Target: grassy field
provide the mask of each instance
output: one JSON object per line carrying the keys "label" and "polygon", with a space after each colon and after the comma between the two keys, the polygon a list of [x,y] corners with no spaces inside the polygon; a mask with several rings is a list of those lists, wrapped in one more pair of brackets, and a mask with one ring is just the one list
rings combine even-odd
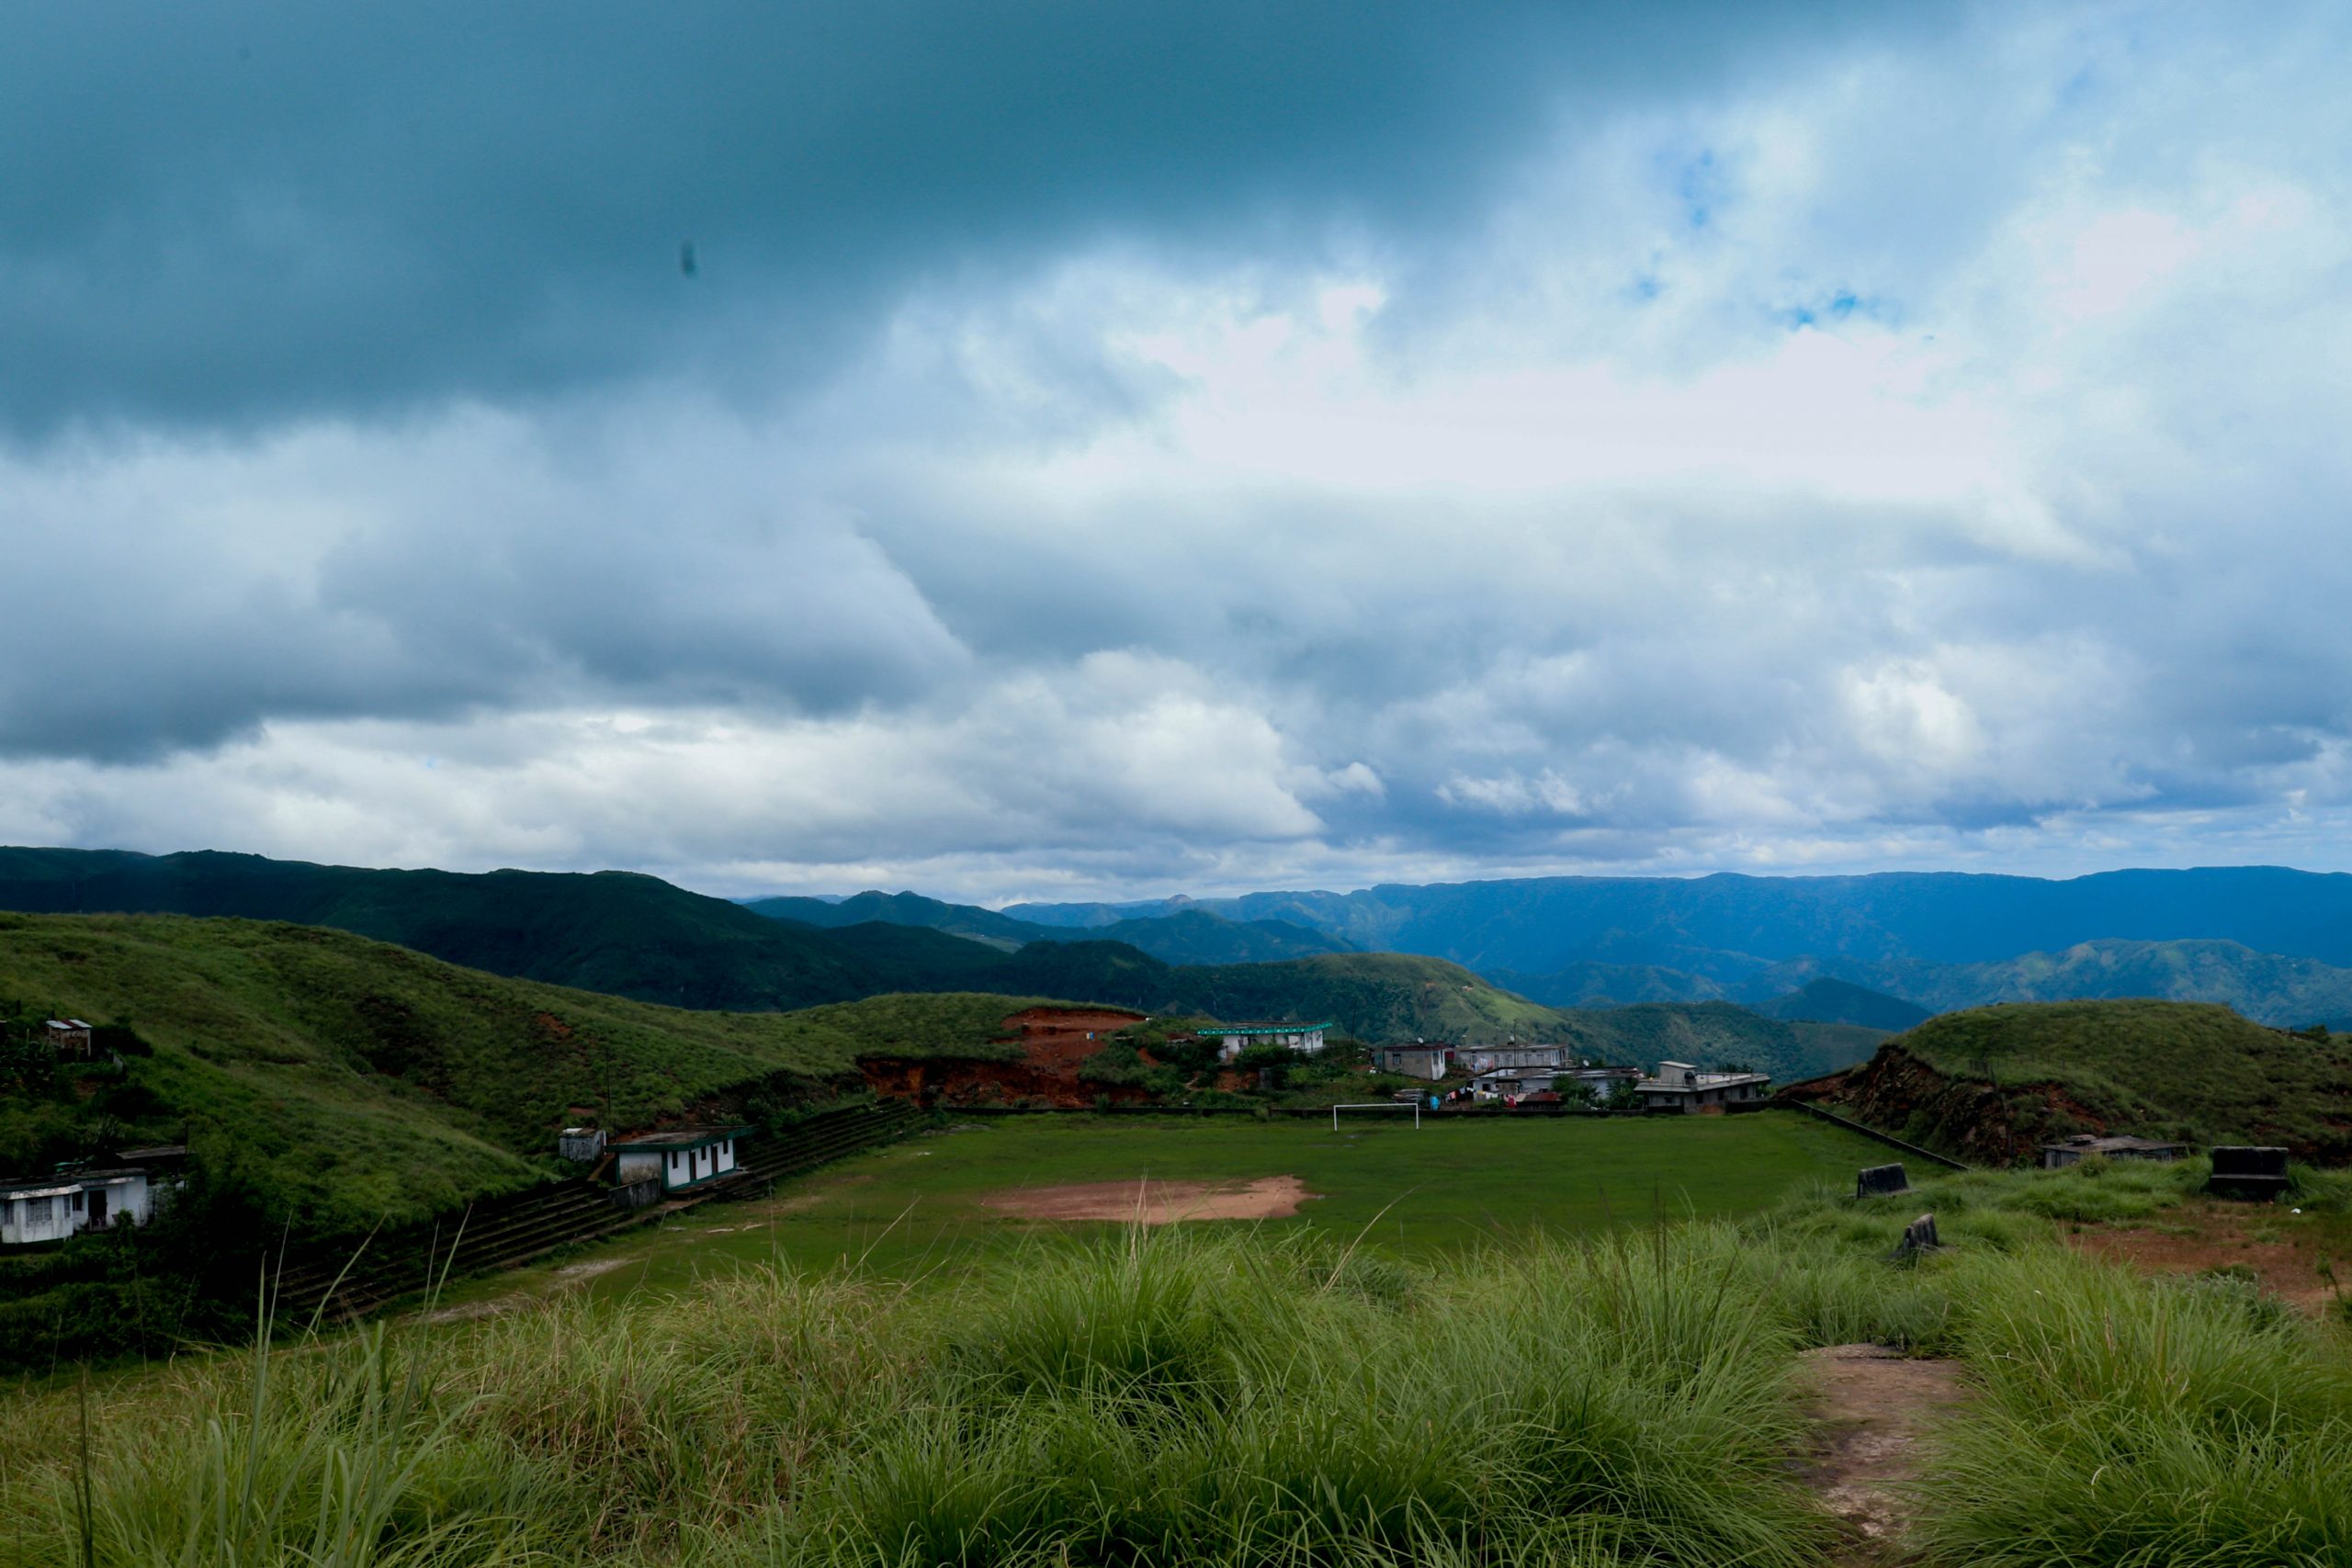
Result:
{"label": "grassy field", "polygon": [[[1049,1237],[1111,1231],[1115,1225],[1022,1219],[981,1206],[981,1199],[1066,1185],[1134,1181],[1234,1183],[1292,1175],[1317,1195],[1295,1217],[1218,1224],[1282,1238],[1367,1241],[1389,1256],[1419,1257],[1654,1222],[1655,1218],[1750,1216],[1798,1190],[1826,1183],[1849,1190],[1856,1167],[1883,1162],[1883,1147],[1814,1120],[1776,1113],[1731,1118],[1484,1121],[1413,1128],[1393,1111],[1344,1120],[1337,1135],[1328,1121],[1038,1116],[960,1122],[785,1186],[768,1201],[711,1205],[600,1251],[522,1277],[526,1289],[579,1277],[583,1265],[605,1269],[591,1280],[598,1295],[682,1285],[696,1276],[775,1261],[820,1269],[850,1259],[895,1277],[933,1269],[959,1271]],[[469,1296],[514,1291],[513,1280],[477,1283]]]}
{"label": "grassy field", "polygon": [[[100,1379],[28,1383],[0,1398],[0,1538],[22,1563],[374,1568],[574,1562],[625,1568],[1821,1568],[1894,1560],[1825,1514],[1806,1458],[1818,1433],[1808,1348],[1869,1341],[1938,1359],[1965,1391],[1917,1449],[1916,1561],[1939,1568],[2338,1567],[2351,1558],[2352,1331],[2290,1311],[2235,1274],[2149,1279],[2059,1243],[2080,1215],[2158,1216],[2193,1183],[2195,1169],[2097,1168],[2053,1173],[1975,1173],[1867,1202],[1804,1187],[1763,1213],[1403,1255],[1274,1224],[1096,1228],[1064,1246],[988,1247],[971,1268],[904,1281],[869,1271],[740,1268],[677,1290],[562,1299],[477,1321],[409,1320],[265,1354],[198,1356]],[[1034,1122],[927,1141],[972,1150],[957,1190],[1039,1165]],[[1886,1250],[1917,1206],[1947,1218],[1945,1249],[1903,1267]],[[1043,1165],[1054,1177],[1101,1175],[1079,1126]],[[1524,1155],[1537,1128],[1449,1129]],[[2352,1194],[2331,1176],[2300,1196],[2340,1207]],[[1364,1137],[1357,1151],[1395,1155],[1411,1133]],[[1674,1129],[1752,1137],[1748,1120]]]}

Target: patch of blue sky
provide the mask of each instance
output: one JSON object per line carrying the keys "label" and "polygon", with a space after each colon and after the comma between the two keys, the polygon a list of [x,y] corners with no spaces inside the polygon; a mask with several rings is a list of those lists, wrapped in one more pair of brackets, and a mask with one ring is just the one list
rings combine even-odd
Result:
{"label": "patch of blue sky", "polygon": [[1838,325],[1855,318],[1887,325],[1894,325],[1902,314],[1894,300],[1879,296],[1862,294],[1849,288],[1839,288],[1777,307],[1772,312],[1776,320],[1789,331]]}
{"label": "patch of blue sky", "polygon": [[1653,161],[1660,184],[1679,206],[1682,224],[1690,230],[1705,230],[1713,223],[1718,212],[1734,195],[1730,173],[1719,161],[1713,148],[1702,147],[1694,150],[1686,145],[1658,150]]}

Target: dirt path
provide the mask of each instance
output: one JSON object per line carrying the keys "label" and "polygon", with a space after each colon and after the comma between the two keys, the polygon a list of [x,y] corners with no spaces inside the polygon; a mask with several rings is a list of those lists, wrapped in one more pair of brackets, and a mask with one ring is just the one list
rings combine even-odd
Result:
{"label": "dirt path", "polygon": [[1239,1183],[1164,1182],[1109,1182],[1012,1190],[979,1199],[982,1207],[1020,1217],[1075,1221],[1126,1222],[1157,1224],[1193,1220],[1277,1218],[1295,1214],[1301,1202],[1316,1197],[1296,1177],[1284,1175]]}
{"label": "dirt path", "polygon": [[1878,1345],[1854,1344],[1824,1348],[1805,1353],[1818,1393],[1815,1408],[1821,1425],[1804,1475],[1828,1510],[1852,1531],[1849,1545],[1832,1561],[1850,1568],[1876,1568],[1908,1561],[1901,1538],[1912,1514],[1900,1488],[1917,1476],[1916,1444],[1935,1416],[1965,1398],[1954,1361],[1914,1359]]}

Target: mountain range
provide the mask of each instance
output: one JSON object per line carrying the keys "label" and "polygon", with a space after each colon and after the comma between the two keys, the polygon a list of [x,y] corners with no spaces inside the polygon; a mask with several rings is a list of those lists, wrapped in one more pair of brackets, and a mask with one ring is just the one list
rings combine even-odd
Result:
{"label": "mountain range", "polygon": [[[863,905],[922,922],[869,919],[826,929],[700,895],[639,874],[455,873],[330,866],[206,851],[153,857],[124,852],[0,848],[0,908],[33,913],[159,913],[234,918],[339,929],[489,973],[687,1009],[775,1012],[894,992],[962,991],[1062,998],[1223,1018],[1326,1018],[1365,1038],[1562,1036],[1566,1027],[1557,1011],[1526,1001],[1453,964],[1426,956],[1350,953],[1309,933],[1261,932],[1203,913],[1197,938],[1179,924],[1170,951],[1309,951],[1306,957],[1178,965],[1091,930],[1066,929],[1014,947],[976,910],[878,895]],[[979,941],[933,922],[974,925]],[[837,919],[844,905],[819,905]]]}
{"label": "mountain range", "polygon": [[2003,1000],[2134,996],[2223,1002],[2265,1023],[2352,1021],[2352,875],[2248,867],[2115,871],[2067,880],[1950,873],[1822,877],[1541,878],[1129,903],[1012,905],[1005,914],[1033,923],[1086,929],[1178,911],[1292,922],[1362,946],[1447,957],[1533,999],[1562,1008],[1645,1001],[1770,1001],[1826,976],[1939,1010]]}
{"label": "mountain range", "polygon": [[1123,942],[1172,964],[1251,963],[1358,950],[1352,942],[1287,921],[1237,919],[1183,907],[1159,916],[1115,920],[1076,927],[1029,922],[978,907],[953,904],[909,892],[894,894],[868,891],[837,901],[793,896],[748,900],[745,907],[766,916],[832,930],[876,921],[936,930],[1007,951],[1035,942],[1107,941]]}
{"label": "mountain range", "polygon": [[2352,877],[2268,868],[2119,872],[2065,881],[1950,874],[1849,877],[1547,878],[1118,905],[1029,905],[999,911],[902,892],[729,903],[636,874],[454,873],[324,866],[208,852],[151,857],[124,852],[0,849],[0,908],[42,912],[115,910],[232,916],[336,927],[495,973],[691,1008],[772,1011],[901,990],[965,989],[1059,996],[1208,1014],[1329,1015],[1370,1036],[1534,1031],[1579,1010],[1642,1004],[1737,1002],[1771,1018],[1896,1031],[1928,1014],[1994,1002],[2140,997],[2222,1003],[2262,1023],[2352,1025]]}

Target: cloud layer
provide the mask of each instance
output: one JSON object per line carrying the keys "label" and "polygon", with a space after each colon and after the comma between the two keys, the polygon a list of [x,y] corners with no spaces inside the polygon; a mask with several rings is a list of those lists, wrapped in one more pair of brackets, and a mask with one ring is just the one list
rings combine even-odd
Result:
{"label": "cloud layer", "polygon": [[2333,8],[1983,7],[1928,32],[1881,30],[1866,12],[1482,7],[1449,19],[1302,6],[1144,24],[1115,9],[864,7],[652,18],[639,7],[373,22],[279,6],[185,14],[119,49],[92,43],[104,6],[50,10],[0,71],[0,130],[44,154],[0,199],[0,536],[9,540],[13,656],[0,663],[0,839],[454,865],[640,866],[719,891],[898,885],[989,898],[1562,871],[1944,865],[2066,872],[2115,863],[2271,860],[2336,868],[2352,790],[2346,355],[2352,349],[2347,28]]}

